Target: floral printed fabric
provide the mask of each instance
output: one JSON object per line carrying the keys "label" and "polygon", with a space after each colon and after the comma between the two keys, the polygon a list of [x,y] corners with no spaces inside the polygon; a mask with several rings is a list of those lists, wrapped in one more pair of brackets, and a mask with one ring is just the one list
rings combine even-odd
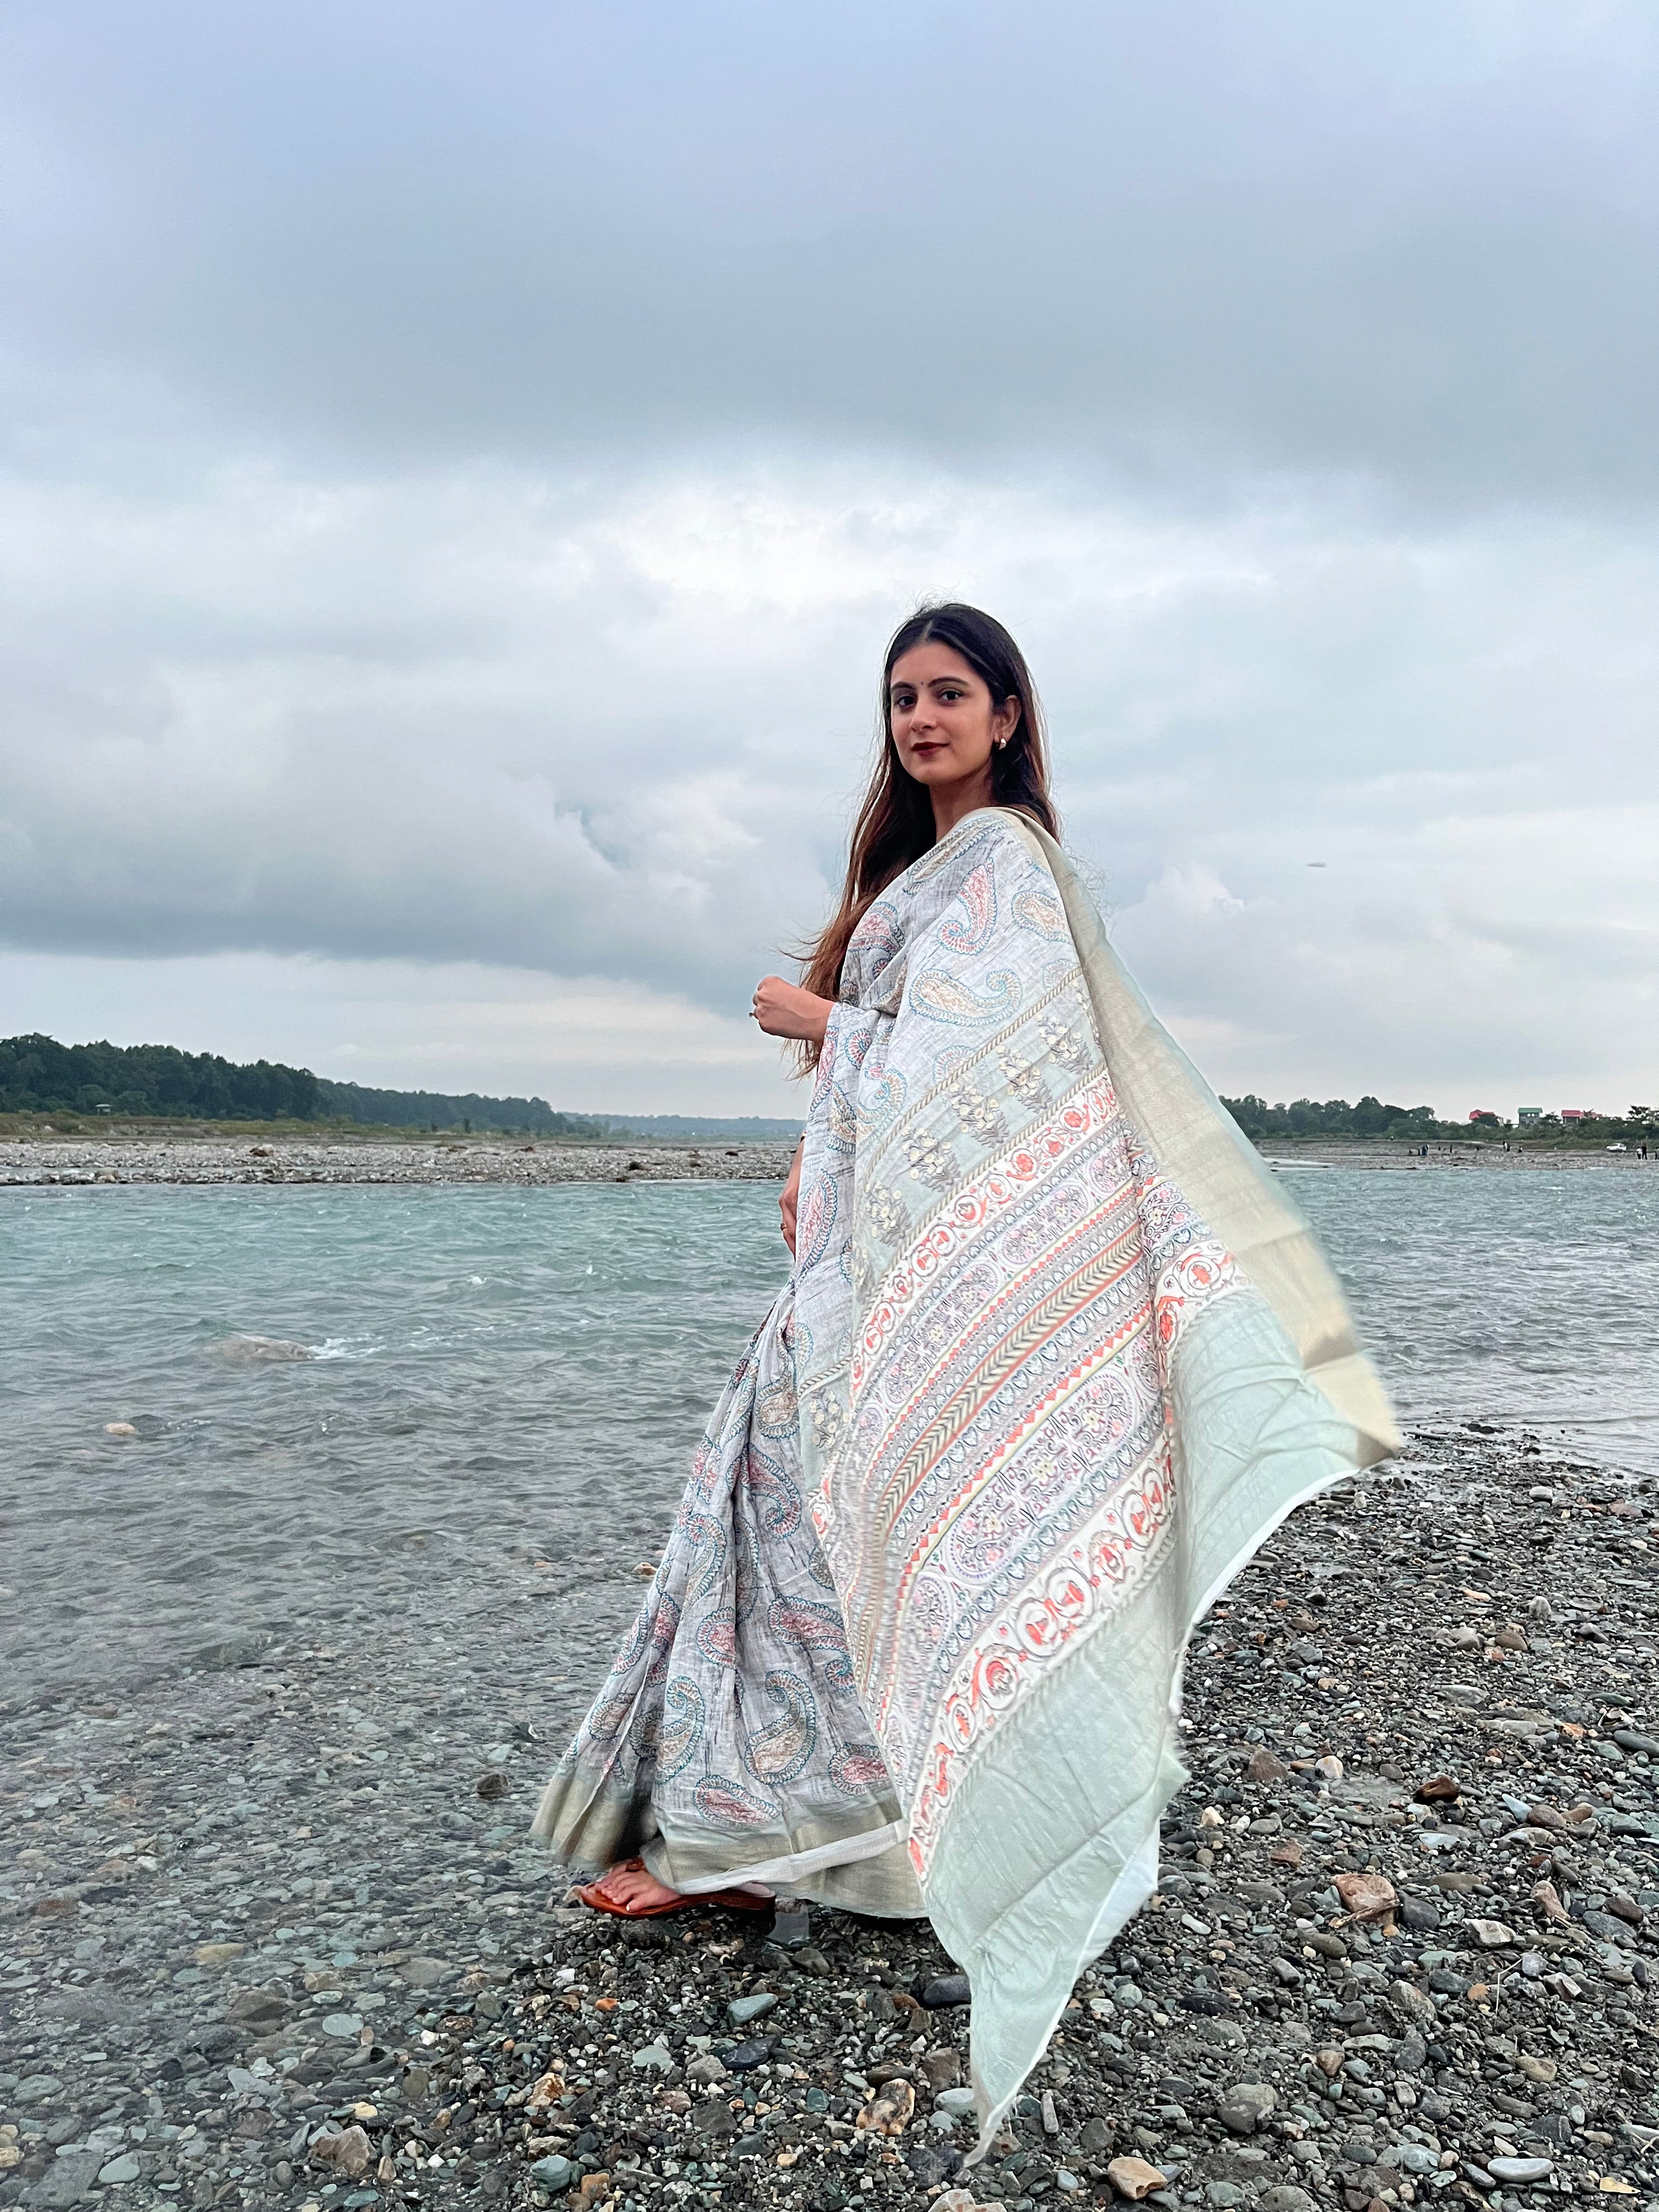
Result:
{"label": "floral printed fabric", "polygon": [[1255,1156],[1150,1015],[1107,945],[1091,902],[1057,848],[1015,815],[970,815],[870,908],[851,944],[808,1117],[795,1272],[716,1413],[651,1599],[544,1802],[540,1825],[568,1857],[598,1861],[641,1847],[654,1871],[681,1887],[757,1876],[870,1911],[927,1911],[972,1981],[974,2067],[986,2136],[1042,2051],[1081,1967],[1154,1885],[1158,1814],[1182,1779],[1175,1723],[1182,1656],[1191,1624],[1286,1510],[1394,1443],[1389,1415],[1322,1259]]}
{"label": "floral printed fabric", "polygon": [[[642,1852],[660,1880],[692,1892],[760,1879],[835,1899],[848,1879],[833,1869],[897,1853],[898,1807],[857,1693],[833,1581],[803,1499],[792,1352],[792,1293],[786,1289],[764,1320],[728,1383],[696,1455],[690,1480],[653,1585],[604,1686],[546,1791],[536,1826],[567,1862],[597,1869]],[[920,1899],[902,1863],[863,1876],[865,1909],[919,1911]]]}

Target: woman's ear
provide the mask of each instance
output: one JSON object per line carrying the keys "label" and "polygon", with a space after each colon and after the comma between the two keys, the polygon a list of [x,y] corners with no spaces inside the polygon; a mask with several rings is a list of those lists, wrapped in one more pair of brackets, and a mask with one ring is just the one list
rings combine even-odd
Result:
{"label": "woman's ear", "polygon": [[1018,696],[1011,695],[992,719],[993,742],[1000,748],[1010,742],[1020,721],[1021,708]]}

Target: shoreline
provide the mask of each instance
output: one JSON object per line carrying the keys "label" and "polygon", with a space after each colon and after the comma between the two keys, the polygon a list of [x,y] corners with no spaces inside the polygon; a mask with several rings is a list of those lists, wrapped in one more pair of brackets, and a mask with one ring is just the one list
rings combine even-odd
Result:
{"label": "shoreline", "polygon": [[1389,1172],[1456,1170],[1462,1172],[1620,1170],[1652,1170],[1659,1174],[1659,1153],[1642,1159],[1635,1152],[1609,1152],[1604,1149],[1516,1146],[1508,1152],[1500,1145],[1431,1139],[1426,1158],[1398,1142],[1358,1139],[1334,1141],[1310,1138],[1259,1139],[1255,1146],[1267,1165],[1291,1172],[1323,1168],[1344,1168]]}
{"label": "shoreline", "polygon": [[[699,2212],[702,2207],[913,2208],[958,2182],[968,2008],[937,1983],[952,1969],[926,1923],[879,1923],[812,1907],[805,1929],[704,1911],[626,1925],[583,1912],[526,1830],[542,1780],[595,1689],[640,1594],[633,1574],[527,1555],[388,1609],[368,1587],[348,1619],[331,1602],[143,1678],[8,1684],[0,1711],[0,1987],[9,2019],[0,2066],[0,2208],[112,2201],[126,2207],[561,2206]],[[1109,2205],[1115,2159],[1156,2166],[1158,2212],[1312,2212],[1416,2202],[1537,2212],[1567,2194],[1659,2197],[1659,1713],[1651,1562],[1659,1544],[1656,1491],[1528,1431],[1473,1421],[1416,1431],[1402,1459],[1351,1479],[1279,1528],[1193,1637],[1182,1731],[1193,1781],[1167,1809],[1159,1893],[1090,1970],[992,2159],[963,2180],[978,2203]],[[1392,1884],[1396,1912],[1371,1920],[1334,1887],[1362,1874]],[[896,2133],[857,2124],[883,2095]]]}
{"label": "shoreline", "polygon": [[[537,1187],[556,1184],[703,1180],[784,1182],[795,1149],[787,1139],[680,1145],[565,1144],[550,1139],[353,1137],[331,1134],[317,1138],[197,1136],[175,1131],[165,1136],[123,1135],[0,1138],[0,1188],[54,1186],[138,1185],[424,1184],[483,1183]],[[1439,1144],[1424,1159],[1394,1144],[1276,1139],[1256,1147],[1273,1171],[1293,1174],[1338,1168],[1377,1172],[1513,1172],[1659,1170],[1659,1158],[1585,1150],[1518,1150]]]}
{"label": "shoreline", "polygon": [[131,1185],[428,1185],[471,1183],[538,1187],[556,1184],[702,1180],[785,1182],[795,1147],[787,1141],[758,1141],[736,1146],[564,1146],[548,1141],[470,1139],[398,1140],[260,1139],[241,1141],[209,1137],[0,1139],[0,1187]]}

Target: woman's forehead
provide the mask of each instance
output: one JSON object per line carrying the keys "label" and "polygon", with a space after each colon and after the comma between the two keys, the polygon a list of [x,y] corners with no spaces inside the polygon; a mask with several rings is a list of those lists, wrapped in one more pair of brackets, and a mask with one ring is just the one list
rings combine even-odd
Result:
{"label": "woman's forehead", "polygon": [[890,684],[920,685],[947,678],[979,681],[970,664],[957,650],[938,641],[927,641],[910,648],[895,662],[890,679]]}

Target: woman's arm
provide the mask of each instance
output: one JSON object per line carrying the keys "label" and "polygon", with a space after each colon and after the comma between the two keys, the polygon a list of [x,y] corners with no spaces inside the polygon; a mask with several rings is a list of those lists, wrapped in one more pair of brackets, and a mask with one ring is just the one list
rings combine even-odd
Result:
{"label": "woman's arm", "polygon": [[788,1176],[779,1200],[782,1234],[787,1246],[793,1258],[796,1247],[797,1213],[804,1151],[804,1136],[794,1154]]}
{"label": "woman's arm", "polygon": [[764,1033],[781,1037],[822,1044],[833,1003],[775,975],[763,978],[756,988],[750,1012]]}

